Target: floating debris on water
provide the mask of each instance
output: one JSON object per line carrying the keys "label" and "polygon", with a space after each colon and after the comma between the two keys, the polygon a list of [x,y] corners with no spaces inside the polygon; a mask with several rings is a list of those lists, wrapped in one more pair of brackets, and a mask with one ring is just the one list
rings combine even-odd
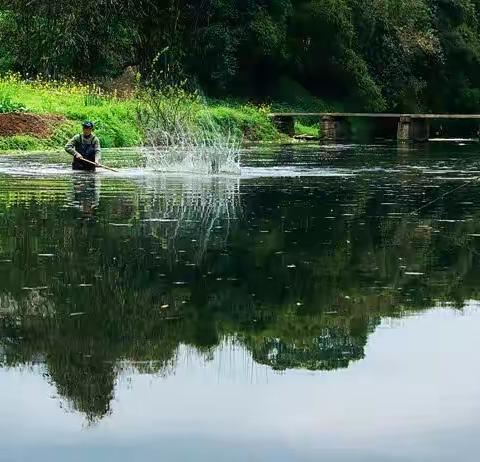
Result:
{"label": "floating debris on water", "polygon": [[167,223],[174,223],[179,221],[176,219],[158,218],[150,218],[148,219],[142,219],[141,222],[150,222]]}
{"label": "floating debris on water", "polygon": [[72,312],[74,313],[69,313],[71,314],[68,316],[73,317],[81,316],[87,314],[84,312]]}
{"label": "floating debris on water", "polygon": [[130,223],[109,223],[110,226],[119,227],[131,227],[134,225]]}
{"label": "floating debris on water", "polygon": [[435,221],[441,222],[450,223],[465,222],[465,220],[461,220],[445,219],[438,219]]}

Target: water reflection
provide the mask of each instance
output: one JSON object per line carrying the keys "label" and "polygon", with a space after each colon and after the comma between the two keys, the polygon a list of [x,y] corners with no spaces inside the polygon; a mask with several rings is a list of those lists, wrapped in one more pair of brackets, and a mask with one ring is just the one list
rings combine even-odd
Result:
{"label": "water reflection", "polygon": [[[147,192],[142,197],[142,222],[148,233],[164,241],[164,247],[175,255],[176,262],[181,252],[186,253],[182,246],[186,247],[193,263],[199,263],[203,257],[208,247],[221,247],[226,245],[232,222],[238,220],[241,214],[240,187],[240,179],[232,177],[215,178],[209,177],[187,177],[174,183],[171,179],[159,177],[150,177],[144,185]],[[214,231],[222,230],[221,234]]]}
{"label": "water reflection", "polygon": [[95,209],[97,209],[100,203],[101,185],[101,177],[98,175],[89,175],[81,172],[72,179],[73,189],[73,203],[82,213],[82,218],[93,218],[95,214]]}
{"label": "water reflection", "polygon": [[414,171],[406,171],[394,176],[368,172],[356,176],[309,178],[220,179],[150,178],[132,180],[83,176],[42,180],[0,180],[0,349],[3,366],[16,367],[42,363],[48,377],[65,402],[94,422],[110,413],[118,373],[124,367],[167,376],[176,371],[180,348],[191,347],[207,361],[218,346],[230,342],[245,349],[255,362],[279,371],[295,368],[317,371],[344,368],[363,358],[368,338],[385,316],[398,317],[434,306],[440,301],[461,309],[466,300],[478,299],[480,227],[478,223],[477,190],[469,187],[452,201],[444,201],[418,218],[405,213],[452,184],[423,177]]}

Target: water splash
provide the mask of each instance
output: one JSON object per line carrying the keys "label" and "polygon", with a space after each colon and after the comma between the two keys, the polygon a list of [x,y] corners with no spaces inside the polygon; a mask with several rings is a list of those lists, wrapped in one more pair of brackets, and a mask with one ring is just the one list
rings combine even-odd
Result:
{"label": "water splash", "polygon": [[194,129],[180,122],[172,124],[168,131],[162,128],[150,129],[147,133],[147,144],[150,148],[146,150],[146,166],[155,170],[165,172],[181,172],[211,175],[216,174],[240,174],[241,139],[233,134],[231,130],[220,127],[211,120],[202,122],[201,126]]}
{"label": "water splash", "polygon": [[178,87],[167,87],[160,90],[146,89],[143,94],[137,113],[145,132],[145,140],[147,163],[147,167],[164,172],[185,172],[211,175],[221,173],[240,174],[240,153],[243,135],[237,126],[217,118],[211,113],[207,103],[195,94],[191,94]]}

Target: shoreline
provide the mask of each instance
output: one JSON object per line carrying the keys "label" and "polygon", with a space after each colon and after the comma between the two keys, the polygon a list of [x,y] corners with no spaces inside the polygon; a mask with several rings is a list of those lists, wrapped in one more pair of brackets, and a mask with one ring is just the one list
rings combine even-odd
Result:
{"label": "shoreline", "polygon": [[[253,104],[247,101],[225,100],[214,100],[187,94],[181,90],[168,94],[156,93],[150,94],[141,88],[128,97],[121,98],[114,94],[103,93],[97,86],[77,83],[35,80],[27,82],[15,74],[0,77],[0,95],[3,99],[3,105],[0,109],[0,153],[16,151],[50,151],[61,150],[69,138],[81,131],[80,125],[85,120],[92,120],[95,124],[95,132],[104,148],[128,148],[142,145],[149,136],[149,123],[156,127],[156,122],[166,120],[167,124],[160,127],[161,133],[169,135],[171,120],[173,131],[177,130],[178,119],[187,125],[181,125],[180,130],[186,129],[186,134],[199,132],[207,137],[217,137],[223,133],[228,137],[233,137],[246,143],[270,142],[279,143],[299,141],[280,132],[269,115],[274,107]],[[315,120],[311,126],[300,121],[295,126],[297,136],[312,137],[318,136],[318,125]]]}

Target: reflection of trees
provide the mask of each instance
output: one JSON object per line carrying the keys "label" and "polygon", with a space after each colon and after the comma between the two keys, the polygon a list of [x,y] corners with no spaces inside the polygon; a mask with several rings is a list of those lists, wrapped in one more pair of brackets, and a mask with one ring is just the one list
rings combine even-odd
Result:
{"label": "reflection of trees", "polygon": [[52,354],[46,358],[50,377],[56,387],[59,394],[68,398],[74,409],[84,413],[89,421],[93,421],[108,414],[110,410],[110,403],[113,398],[113,391],[116,378],[116,372],[114,364],[105,362],[102,357],[86,356],[80,352],[72,351],[65,348],[64,344],[60,344],[50,350]]}
{"label": "reflection of trees", "polygon": [[[238,184],[169,182],[165,180],[137,187],[120,182],[103,180],[101,203],[87,214],[79,202],[92,199],[90,186],[76,200],[78,206],[64,209],[62,197],[71,198],[68,188],[61,183],[52,197],[27,193],[1,205],[0,259],[10,261],[0,264],[0,349],[5,364],[16,365],[43,361],[60,394],[92,420],[108,413],[118,369],[135,366],[145,372],[167,374],[174,370],[179,345],[191,345],[206,355],[225,338],[234,338],[250,352],[255,360],[278,370],[293,368],[327,370],[342,367],[363,357],[367,337],[384,315],[395,315],[432,306],[437,301],[451,302],[460,307],[465,299],[478,298],[478,243],[467,235],[480,232],[475,220],[451,223],[414,219],[400,220],[378,215],[379,203],[386,200],[381,190],[371,190],[348,179],[344,184],[304,182],[304,187],[317,187],[311,195],[295,192],[279,193],[285,180],[270,180],[268,186],[243,195],[241,220],[230,220],[238,214]],[[463,215],[446,204],[431,212],[429,216]],[[428,277],[408,276],[409,271],[426,273]]]}
{"label": "reflection of trees", "polygon": [[[312,370],[329,370],[347,367],[351,361],[363,358],[363,351],[367,338],[367,334],[371,329],[368,319],[350,319],[340,316],[318,316],[303,316],[298,318],[298,322],[291,322],[287,332],[283,320],[277,323],[283,326],[269,330],[271,335],[265,335],[264,331],[259,337],[251,333],[244,334],[243,340],[257,362],[267,364],[276,370],[284,370],[290,368],[304,368]],[[278,338],[274,335],[282,331],[282,335]]]}

